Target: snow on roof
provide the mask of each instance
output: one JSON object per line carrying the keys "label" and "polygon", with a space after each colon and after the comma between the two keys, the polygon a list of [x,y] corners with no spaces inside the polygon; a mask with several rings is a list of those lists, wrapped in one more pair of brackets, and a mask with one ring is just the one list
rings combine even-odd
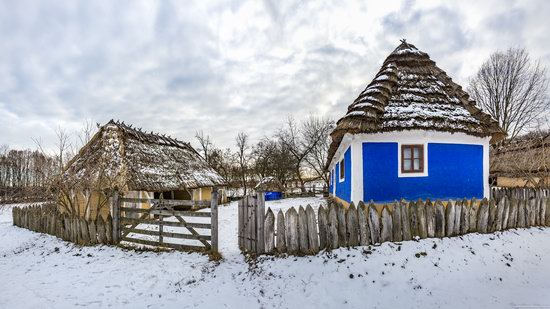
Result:
{"label": "snow on roof", "polygon": [[188,144],[164,135],[144,132],[131,126],[112,120],[98,130],[94,136],[67,165],[64,176],[73,176],[77,179],[87,177],[100,171],[115,180],[119,188],[140,191],[165,191],[214,186],[226,184],[223,178]]}
{"label": "snow on roof", "polygon": [[413,45],[402,40],[401,44],[388,56],[373,80],[360,94],[356,100],[349,106],[346,115],[339,120],[336,127],[332,133],[332,143],[329,150],[328,162],[329,164],[345,133],[371,133],[389,131],[416,130],[421,129],[451,132],[460,132],[476,136],[492,136],[492,142],[498,142],[505,137],[505,133],[489,115],[482,112],[469,98],[468,94],[431,60],[427,54],[419,50]]}

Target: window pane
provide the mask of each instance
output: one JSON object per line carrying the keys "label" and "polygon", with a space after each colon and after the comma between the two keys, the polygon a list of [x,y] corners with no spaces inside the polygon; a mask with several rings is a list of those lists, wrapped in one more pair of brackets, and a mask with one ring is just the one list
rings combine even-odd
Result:
{"label": "window pane", "polygon": [[406,171],[410,171],[411,169],[411,160],[409,159],[405,159],[403,162],[403,169]]}
{"label": "window pane", "polygon": [[343,179],[345,178],[345,167],[344,160],[341,160],[340,165],[340,178]]}
{"label": "window pane", "polygon": [[420,148],[418,147],[414,147],[414,158],[419,158],[420,156]]}
{"label": "window pane", "polygon": [[414,170],[416,171],[420,170],[420,159],[414,159]]}
{"label": "window pane", "polygon": [[411,157],[411,148],[404,148],[403,150],[404,158],[406,159],[410,159]]}

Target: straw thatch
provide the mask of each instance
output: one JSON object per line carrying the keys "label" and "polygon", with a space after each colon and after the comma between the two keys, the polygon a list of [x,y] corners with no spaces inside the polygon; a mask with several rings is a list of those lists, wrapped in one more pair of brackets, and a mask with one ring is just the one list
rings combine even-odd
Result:
{"label": "straw thatch", "polygon": [[258,191],[265,191],[278,192],[282,192],[285,190],[284,187],[280,181],[273,177],[264,177],[254,188]]}
{"label": "straw thatch", "polygon": [[78,183],[79,179],[97,178],[99,174],[110,181],[104,181],[106,186],[115,186],[119,189],[133,191],[161,191],[180,190],[221,185],[225,183],[222,177],[210,167],[206,161],[187,143],[162,135],[144,132],[129,125],[112,120],[102,127],[68,164],[62,178]]}
{"label": "straw thatch", "polygon": [[388,56],[374,79],[359,96],[348,108],[347,114],[337,122],[337,126],[332,133],[332,143],[329,150],[329,163],[346,133],[371,133],[393,131],[413,130],[417,129],[450,132],[460,132],[479,137],[492,136],[491,143],[502,140],[506,134],[489,115],[481,111],[469,97],[469,95],[429,58],[429,55],[419,50],[413,45],[404,41]]}
{"label": "straw thatch", "polygon": [[503,177],[524,178],[533,177],[550,176],[550,131],[541,132],[537,131],[506,142],[495,149],[491,149],[491,168],[490,172],[492,177]]}

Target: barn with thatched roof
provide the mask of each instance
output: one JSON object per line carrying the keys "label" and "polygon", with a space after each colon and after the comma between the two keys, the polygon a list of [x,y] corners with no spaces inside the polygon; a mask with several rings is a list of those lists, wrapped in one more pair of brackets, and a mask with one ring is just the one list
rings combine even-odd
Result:
{"label": "barn with thatched roof", "polygon": [[331,134],[332,142],[330,146],[327,166],[331,174],[330,191],[334,197],[344,202],[353,202],[373,200],[379,202],[391,201],[396,199],[484,197],[489,196],[489,144],[502,140],[506,135],[496,121],[479,109],[464,90],[458,85],[424,53],[404,40],[388,57],[375,77],[348,108],[347,113],[337,122],[337,126]]}
{"label": "barn with thatched roof", "polygon": [[199,154],[190,144],[164,135],[144,132],[129,125],[112,120],[103,126],[67,165],[60,182],[66,189],[66,199],[77,199],[72,208],[85,208],[89,211],[93,212],[104,205],[95,205],[107,200],[111,192],[118,191],[126,197],[143,198],[157,198],[202,201],[206,204],[210,201],[212,188],[225,185],[225,181]]}
{"label": "barn with thatched roof", "polygon": [[512,139],[492,150],[490,172],[494,185],[501,187],[550,187],[550,130],[546,131],[535,131],[525,135]]}

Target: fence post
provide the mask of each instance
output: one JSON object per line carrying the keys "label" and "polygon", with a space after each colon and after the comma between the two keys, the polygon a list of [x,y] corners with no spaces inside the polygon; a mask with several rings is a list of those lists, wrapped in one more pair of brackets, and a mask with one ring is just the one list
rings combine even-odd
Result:
{"label": "fence post", "polygon": [[256,218],[257,226],[256,249],[256,253],[261,254],[265,253],[265,237],[264,233],[265,219],[265,196],[263,191],[257,191]]}
{"label": "fence post", "polygon": [[217,187],[212,188],[211,207],[211,250],[214,254],[218,252],[218,191]]}
{"label": "fence post", "polygon": [[113,235],[112,238],[113,244],[118,244],[120,240],[119,238],[120,234],[120,226],[119,222],[120,218],[120,203],[119,192],[115,191],[113,195],[112,204],[112,214],[113,212],[112,221],[112,231]]}

